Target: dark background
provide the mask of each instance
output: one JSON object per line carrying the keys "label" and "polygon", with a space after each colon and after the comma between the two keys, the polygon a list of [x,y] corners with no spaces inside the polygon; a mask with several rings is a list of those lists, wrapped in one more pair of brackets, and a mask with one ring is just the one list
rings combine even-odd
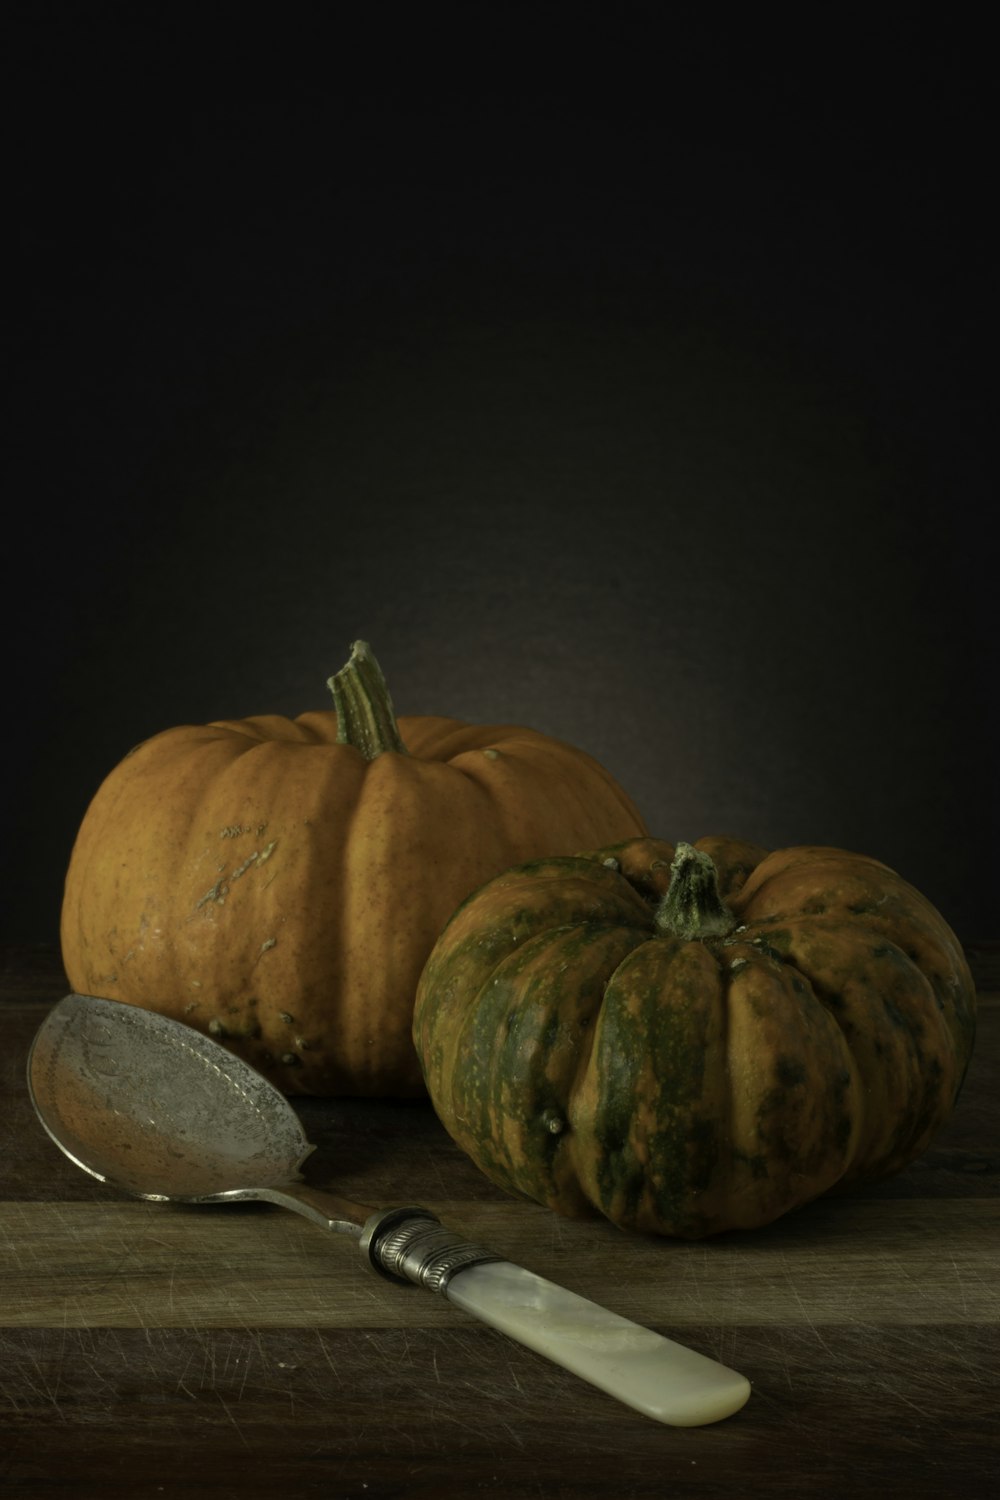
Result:
{"label": "dark background", "polygon": [[712,16],[700,30],[659,5],[473,6],[367,7],[361,21],[337,5],[34,6],[7,11],[7,236],[14,249],[6,536],[8,691],[5,938],[55,941],[63,875],[75,830],[99,781],[135,742],[175,723],[327,706],[325,680],[362,636],[382,660],[398,711],[530,724],[587,748],[619,776],[656,832],[670,839],[726,831],[771,845],[825,842],[874,853],[922,888],[966,941],[997,934],[995,690],[986,420],[994,265],[984,213],[994,195],[986,40],[963,25],[922,31],[866,18],[863,30],[768,30]]}

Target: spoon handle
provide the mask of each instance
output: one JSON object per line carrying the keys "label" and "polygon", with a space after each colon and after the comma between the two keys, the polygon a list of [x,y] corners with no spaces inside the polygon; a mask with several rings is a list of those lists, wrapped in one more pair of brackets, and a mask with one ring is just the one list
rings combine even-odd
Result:
{"label": "spoon handle", "polygon": [[428,1210],[410,1208],[373,1215],[366,1225],[360,1244],[378,1270],[396,1279],[407,1279],[443,1293],[451,1303],[649,1417],[673,1426],[705,1425],[731,1415],[744,1405],[752,1389],[746,1378],[718,1362],[635,1323],[449,1232]]}

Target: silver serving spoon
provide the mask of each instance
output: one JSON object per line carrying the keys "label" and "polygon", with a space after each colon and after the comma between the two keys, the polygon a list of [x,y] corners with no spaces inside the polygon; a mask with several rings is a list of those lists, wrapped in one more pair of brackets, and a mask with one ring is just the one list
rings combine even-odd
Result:
{"label": "silver serving spoon", "polygon": [[54,1007],[35,1036],[28,1062],[28,1083],[34,1107],[47,1132],[68,1157],[93,1176],[136,1197],[166,1202],[209,1203],[262,1200],[296,1211],[323,1228],[352,1236],[373,1268],[394,1280],[412,1282],[442,1292],[452,1303],[654,1419],[677,1426],[703,1425],[740,1410],[750,1394],[749,1381],[727,1367],[612,1313],[452,1233],[426,1208],[402,1207],[376,1211],[305,1184],[299,1170],[313,1149],[290,1102],[262,1075],[214,1041],[180,1022],[119,1002],[72,993]]}

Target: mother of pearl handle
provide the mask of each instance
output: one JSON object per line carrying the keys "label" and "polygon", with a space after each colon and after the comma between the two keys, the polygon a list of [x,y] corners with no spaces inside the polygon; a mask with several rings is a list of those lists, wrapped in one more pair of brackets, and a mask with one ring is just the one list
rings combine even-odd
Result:
{"label": "mother of pearl handle", "polygon": [[653,1419],[675,1426],[705,1425],[733,1414],[745,1404],[752,1390],[746,1378],[723,1365],[542,1278],[442,1226],[431,1210],[410,1206],[374,1213],[364,1226],[360,1247],[375,1269],[393,1279],[412,1282],[443,1294],[451,1303]]}
{"label": "mother of pearl handle", "polygon": [[703,1425],[730,1416],[744,1405],[752,1390],[746,1378],[714,1360],[632,1322],[507,1260],[473,1265],[453,1273],[443,1289],[448,1301],[653,1419],[675,1426]]}

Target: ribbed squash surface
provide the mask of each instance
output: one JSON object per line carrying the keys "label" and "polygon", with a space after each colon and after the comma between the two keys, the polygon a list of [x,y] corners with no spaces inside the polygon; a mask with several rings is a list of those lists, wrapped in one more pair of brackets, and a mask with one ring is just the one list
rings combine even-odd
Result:
{"label": "ribbed squash surface", "polygon": [[571,1216],[599,1212],[621,1227],[689,1238],[762,1225],[843,1183],[893,1174],[921,1153],[953,1109],[974,1041],[975,992],[962,948],[943,918],[914,888],[878,860],[834,848],[804,847],[771,852],[732,839],[704,838],[694,847],[711,856],[733,928],[724,934],[686,939],[663,931],[656,916],[670,884],[675,846],[645,837],[591,854],[526,863],[495,878],[460,907],[436,944],[420,981],[413,1036],[434,1106],[449,1133],[497,1185]]}

